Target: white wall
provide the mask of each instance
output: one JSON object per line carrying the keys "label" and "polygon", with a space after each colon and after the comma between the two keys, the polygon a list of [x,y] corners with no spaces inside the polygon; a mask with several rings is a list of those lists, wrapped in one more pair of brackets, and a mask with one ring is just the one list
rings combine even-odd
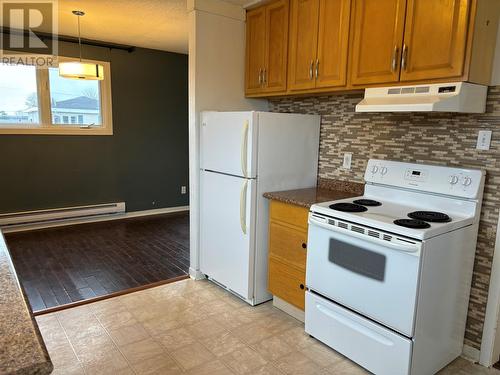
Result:
{"label": "white wall", "polygon": [[499,28],[497,36],[497,41],[495,53],[493,72],[491,85],[494,86],[500,85],[500,22],[499,24]]}
{"label": "white wall", "polygon": [[190,273],[192,277],[201,277],[199,269],[199,120],[201,111],[206,110],[234,111],[239,110],[268,110],[267,100],[244,99],[245,44],[245,11],[242,7],[226,3],[219,0],[188,0],[189,24],[189,134],[190,200]]}

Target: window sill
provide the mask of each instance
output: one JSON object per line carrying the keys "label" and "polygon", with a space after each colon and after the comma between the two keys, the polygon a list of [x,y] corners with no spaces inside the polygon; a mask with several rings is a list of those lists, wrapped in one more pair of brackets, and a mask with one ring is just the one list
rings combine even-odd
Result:
{"label": "window sill", "polygon": [[36,128],[0,128],[0,135],[77,135],[81,136],[88,135],[113,135],[113,129],[108,127],[100,128],[93,128],[85,129],[87,128],[64,127],[53,128],[43,127]]}

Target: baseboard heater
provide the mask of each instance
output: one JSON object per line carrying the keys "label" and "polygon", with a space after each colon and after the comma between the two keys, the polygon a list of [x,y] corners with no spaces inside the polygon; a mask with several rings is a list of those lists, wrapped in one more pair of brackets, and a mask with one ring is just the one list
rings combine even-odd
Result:
{"label": "baseboard heater", "polygon": [[125,214],[125,202],[112,203],[64,208],[41,210],[14,213],[0,214],[0,227],[4,229],[21,226],[43,225],[71,220],[88,219],[111,215]]}

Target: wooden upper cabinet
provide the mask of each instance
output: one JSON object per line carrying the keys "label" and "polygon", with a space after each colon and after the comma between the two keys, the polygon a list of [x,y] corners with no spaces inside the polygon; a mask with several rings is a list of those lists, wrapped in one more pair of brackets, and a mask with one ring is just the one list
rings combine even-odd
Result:
{"label": "wooden upper cabinet", "polygon": [[290,30],[289,65],[289,71],[288,88],[291,90],[300,90],[315,88],[314,72],[317,55],[318,28],[319,18],[319,0],[291,0]]}
{"label": "wooden upper cabinet", "polygon": [[265,32],[266,28],[266,13],[264,8],[258,8],[247,13],[246,28],[246,66],[245,89],[247,94],[257,93],[262,91],[263,81],[263,71],[265,63],[265,46],[266,36]]}
{"label": "wooden upper cabinet", "polygon": [[321,88],[326,87],[345,86],[347,82],[347,66],[350,14],[351,0],[320,0],[319,15],[319,27],[317,57],[317,70],[316,87]]}
{"label": "wooden upper cabinet", "polygon": [[289,0],[280,0],[270,4],[265,8],[266,16],[266,32],[264,78],[264,89],[266,92],[285,91],[287,82],[287,63],[288,41]]}
{"label": "wooden upper cabinet", "polygon": [[247,44],[245,88],[248,96],[272,96],[286,94],[321,93],[360,88],[464,81],[486,85],[490,84],[500,15],[500,0],[274,0],[247,12]]}
{"label": "wooden upper cabinet", "polygon": [[[399,81],[401,48],[402,50],[405,16],[406,0],[353,0],[352,15],[351,48],[350,60],[351,76],[351,85],[364,85],[378,83],[389,83]],[[442,2],[439,0],[427,0],[431,2]]]}
{"label": "wooden upper cabinet", "polygon": [[424,80],[461,77],[464,71],[465,55],[466,49],[470,7],[470,0],[408,0],[405,32],[404,37],[404,48],[401,75],[401,81]]}

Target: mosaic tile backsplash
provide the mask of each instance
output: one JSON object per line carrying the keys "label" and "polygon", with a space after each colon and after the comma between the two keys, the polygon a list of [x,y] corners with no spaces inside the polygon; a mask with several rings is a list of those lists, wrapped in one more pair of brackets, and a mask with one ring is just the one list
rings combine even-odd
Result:
{"label": "mosaic tile backsplash", "polygon": [[[380,114],[367,114],[355,113],[355,106],[362,98],[362,94],[358,93],[328,96],[274,99],[270,101],[270,111],[316,114],[322,115],[321,125],[319,177],[362,182],[367,160],[373,158],[400,161],[486,169],[486,181],[469,307],[465,343],[476,349],[480,348],[495,241],[500,201],[500,85],[489,89],[486,114],[413,113],[401,114],[392,113]],[[477,135],[482,128],[494,131],[490,151],[476,151]],[[347,152],[353,153],[351,170],[342,169],[343,154]]]}

